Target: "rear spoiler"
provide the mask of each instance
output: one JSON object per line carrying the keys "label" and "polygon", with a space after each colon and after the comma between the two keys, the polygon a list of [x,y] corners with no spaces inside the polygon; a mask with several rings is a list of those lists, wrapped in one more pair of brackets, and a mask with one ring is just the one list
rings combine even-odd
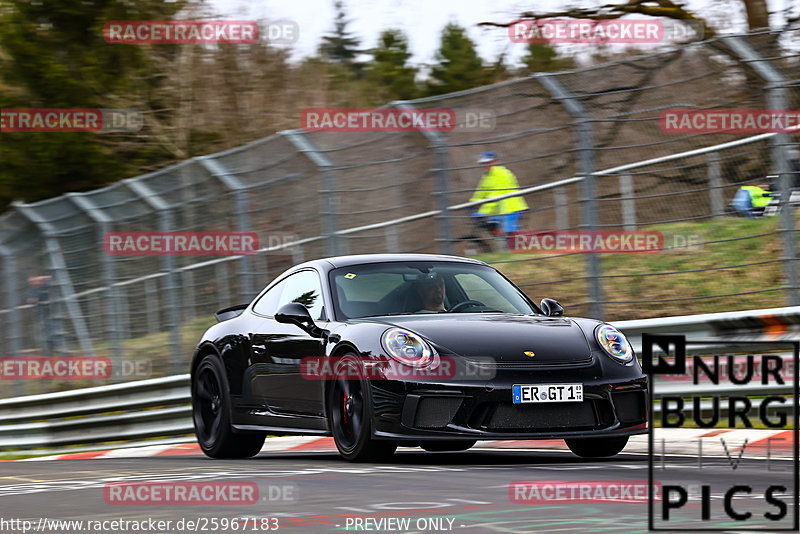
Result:
{"label": "rear spoiler", "polygon": [[215,316],[219,322],[222,322],[236,317],[240,315],[250,304],[241,304],[225,308],[220,310],[215,313]]}

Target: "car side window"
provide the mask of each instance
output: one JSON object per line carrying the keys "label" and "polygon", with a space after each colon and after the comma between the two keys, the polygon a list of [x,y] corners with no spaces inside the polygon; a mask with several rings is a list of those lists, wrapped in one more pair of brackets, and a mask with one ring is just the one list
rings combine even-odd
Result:
{"label": "car side window", "polygon": [[269,316],[274,316],[279,306],[279,300],[285,285],[286,279],[277,284],[263,295],[255,304],[253,310],[257,314]]}
{"label": "car side window", "polygon": [[305,305],[309,311],[312,319],[317,320],[321,319],[323,310],[323,301],[321,285],[318,275],[315,271],[305,270],[294,274],[285,279],[283,283],[284,287],[278,300],[277,308],[291,302],[299,302]]}

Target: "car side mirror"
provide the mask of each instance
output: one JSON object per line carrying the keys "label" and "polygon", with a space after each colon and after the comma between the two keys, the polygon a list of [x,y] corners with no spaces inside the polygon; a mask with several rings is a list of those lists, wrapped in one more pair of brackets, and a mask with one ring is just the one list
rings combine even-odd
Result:
{"label": "car side mirror", "polygon": [[298,302],[290,302],[280,307],[275,314],[275,320],[280,323],[294,324],[307,331],[311,328],[315,326],[314,322],[306,306]]}
{"label": "car side mirror", "polygon": [[328,341],[338,342],[338,336],[332,336],[328,330],[318,327],[312,318],[306,306],[298,302],[290,302],[280,307],[275,314],[275,320],[280,323],[294,324],[309,334],[314,337],[322,338]]}
{"label": "car side mirror", "polygon": [[564,316],[564,308],[556,300],[549,298],[545,298],[541,300],[540,307],[543,313],[547,316],[553,317]]}

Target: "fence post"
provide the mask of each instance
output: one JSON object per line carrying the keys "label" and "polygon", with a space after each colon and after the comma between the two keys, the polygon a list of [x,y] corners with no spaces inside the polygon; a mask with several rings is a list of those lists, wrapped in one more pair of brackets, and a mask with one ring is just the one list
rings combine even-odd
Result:
{"label": "fence post", "polygon": [[[167,254],[161,255],[162,269],[165,280],[163,291],[165,298],[164,316],[167,329],[170,334],[170,341],[172,356],[172,367],[175,372],[182,372],[186,369],[182,365],[182,350],[180,329],[181,321],[181,311],[178,304],[178,287],[174,256]],[[122,180],[122,182],[141,198],[152,210],[158,214],[158,228],[160,232],[168,232],[174,229],[170,205],[159,196],[145,183],[135,178]]]}
{"label": "fence post", "polygon": [[[121,338],[120,315],[122,311],[117,293],[118,289],[115,285],[115,272],[112,255],[104,251],[101,255],[103,277],[108,288],[105,307],[111,341],[111,352],[112,370],[117,371],[120,367],[122,358],[121,345]],[[67,193],[66,197],[94,222],[98,231],[98,244],[103,242],[105,236],[110,230],[111,218],[99,208],[87,197],[78,193]]]}
{"label": "fence post", "polygon": [[[45,240],[46,251],[50,261],[54,281],[61,294],[59,300],[64,303],[71,321],[82,353],[88,356],[94,356],[93,346],[78,303],[75,297],[75,292],[68,273],[62,250],[57,237],[57,232],[50,222],[46,221],[32,206],[16,201],[11,204],[16,209],[39,229]],[[63,332],[56,331],[56,345],[60,345],[56,349],[66,350]],[[56,302],[50,297],[50,305]],[[59,324],[56,328],[60,329],[63,327]]]}
{"label": "fence post", "polygon": [[[18,275],[18,269],[14,255],[10,249],[5,245],[0,245],[0,255],[3,261],[3,277],[6,283],[5,287],[6,291],[4,304],[7,310],[7,312],[1,320],[6,324],[6,333],[8,341],[6,353],[11,356],[18,356],[21,352],[21,345],[22,335],[20,331],[20,311],[18,307],[18,300],[19,294],[17,285]],[[18,396],[24,393],[23,381],[15,380],[13,387],[14,395]]]}
{"label": "fence post", "polygon": [[333,164],[324,153],[323,153],[298,130],[288,130],[279,133],[284,136],[301,153],[311,160],[321,170],[322,186],[319,192],[322,196],[323,216],[325,227],[325,234],[328,238],[327,251],[330,256],[335,256],[340,253],[339,238],[337,231],[337,224],[334,199],[335,180],[333,174]]}
{"label": "fence post", "polygon": [[[435,189],[434,194],[437,199],[437,208],[440,212],[438,216],[438,239],[440,243],[439,251],[444,254],[451,254],[453,249],[448,208],[449,184],[447,151],[447,142],[444,136],[439,132],[423,130],[419,132],[430,142],[434,152],[435,162],[434,174],[435,180]],[[397,101],[390,104],[400,109],[413,110],[417,108],[405,101]]]}
{"label": "fence post", "polygon": [[387,252],[391,253],[395,253],[399,252],[399,244],[397,228],[394,226],[388,226],[384,229],[386,241],[386,248]]}
{"label": "fence post", "polygon": [[[173,368],[175,372],[186,371],[181,364],[182,356],[182,351],[180,327],[183,315],[179,305],[179,285],[174,255],[167,254],[162,256],[163,266],[165,273],[164,291],[166,296],[166,308],[165,321],[171,336],[170,343],[172,347]],[[159,232],[169,232],[175,229],[171,210],[166,209],[159,212]]]}
{"label": "fence post", "polygon": [[191,310],[196,309],[194,281],[194,274],[191,269],[182,269],[180,277],[184,296],[184,305]]}
{"label": "fence post", "polygon": [[[565,108],[573,118],[577,127],[581,169],[583,175],[582,188],[583,219],[581,227],[588,230],[594,230],[597,225],[596,208],[595,181],[594,155],[592,129],[589,114],[578,98],[573,95],[560,83],[555,75],[537,75],[536,77],[541,83]],[[601,271],[600,260],[597,254],[590,253],[586,254],[589,274],[588,279],[588,288],[591,302],[590,309],[591,316],[598,319],[603,319],[603,300],[601,284]]]}
{"label": "fence post", "polygon": [[[149,277],[144,281],[145,305],[145,313],[147,333],[153,333],[158,331],[159,317],[158,294],[157,281],[154,277]],[[132,327],[132,331],[135,331],[135,327]]]}
{"label": "fence post", "polygon": [[636,230],[636,213],[633,182],[631,174],[624,174],[619,176],[620,188],[622,203],[622,210],[624,230],[628,231],[632,231]]}
{"label": "fence post", "polygon": [[227,262],[217,262],[214,266],[215,272],[215,276],[217,283],[216,291],[217,293],[217,301],[220,305],[219,308],[227,307],[232,301],[230,300],[231,296],[229,290]]}
{"label": "fence post", "polygon": [[3,260],[3,275],[6,285],[5,306],[8,311],[7,318],[2,320],[6,325],[9,342],[6,350],[8,355],[19,355],[21,351],[20,343],[22,336],[20,333],[20,322],[17,298],[19,294],[17,285],[18,269],[14,255],[10,249],[5,245],[0,245],[0,256]]}
{"label": "fence post", "polygon": [[[122,340],[129,338],[131,334],[130,323],[130,309],[128,303],[128,297],[126,288],[130,286],[120,286],[116,292],[116,301],[118,302],[119,308],[116,314],[118,317],[117,325],[119,329],[119,338]],[[120,348],[121,357],[124,357],[124,350]]]}
{"label": "fence post", "polygon": [[720,157],[718,152],[712,152],[707,155],[708,168],[709,190],[712,217],[718,217],[724,215],[723,195],[722,188],[721,172]]}
{"label": "fence post", "polygon": [[[788,289],[787,305],[792,306],[800,305],[798,290],[797,254],[796,250],[794,213],[790,206],[791,188],[791,170],[788,164],[788,154],[786,148],[791,144],[786,132],[778,132],[770,137],[772,168],[778,173],[782,204],[780,231],[783,237],[783,267]],[[722,39],[754,72],[766,82],[765,86],[768,108],[775,110],[785,110],[789,108],[786,88],[789,84],[771,62],[763,59],[751,45],[737,36],[727,36]]]}
{"label": "fence post", "polygon": [[[247,187],[222,164],[218,160],[205,156],[196,159],[209,173],[216,178],[234,195],[234,212],[236,216],[237,232],[250,232],[254,230],[250,225],[245,194]],[[248,254],[244,254],[238,261],[240,266],[239,277],[239,291],[242,302],[248,302],[254,298],[255,294],[253,286],[253,262]]]}
{"label": "fence post", "polygon": [[558,230],[566,230],[569,226],[568,202],[567,195],[563,188],[554,188],[553,190],[556,215],[556,225]]}
{"label": "fence post", "polygon": [[439,216],[439,227],[440,251],[444,254],[452,254],[452,247],[449,216],[447,208],[448,204],[447,150],[442,136],[435,132],[426,132],[436,139],[434,146],[436,158],[437,170],[435,168],[437,188],[438,208],[441,212]]}

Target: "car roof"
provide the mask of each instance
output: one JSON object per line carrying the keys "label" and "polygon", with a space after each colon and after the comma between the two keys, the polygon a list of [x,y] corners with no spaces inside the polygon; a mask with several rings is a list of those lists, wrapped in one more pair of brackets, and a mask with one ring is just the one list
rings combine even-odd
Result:
{"label": "car roof", "polygon": [[326,271],[336,268],[362,264],[396,262],[427,262],[434,261],[468,263],[485,265],[485,263],[478,260],[456,256],[431,254],[364,254],[360,255],[351,255],[330,257],[309,261],[293,267],[289,270],[294,270],[299,268],[312,266],[320,269]]}

